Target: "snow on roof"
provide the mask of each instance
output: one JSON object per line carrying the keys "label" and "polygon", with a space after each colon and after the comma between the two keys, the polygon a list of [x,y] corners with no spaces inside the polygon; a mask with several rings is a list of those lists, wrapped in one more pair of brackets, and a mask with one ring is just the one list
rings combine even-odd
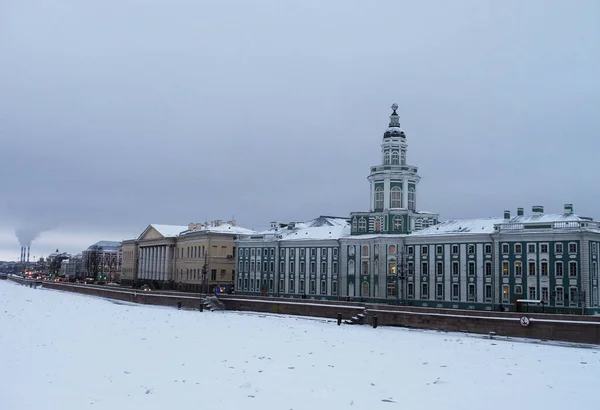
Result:
{"label": "snow on roof", "polygon": [[575,214],[535,214],[531,215],[516,216],[505,222],[516,223],[534,223],[538,222],[543,223],[560,222],[581,221],[585,221],[590,219],[585,219]]}
{"label": "snow on roof", "polygon": [[440,223],[410,234],[409,237],[418,236],[451,235],[456,234],[489,234],[494,233],[494,225],[506,221],[502,218],[496,217],[490,217],[488,218],[478,218],[474,219],[452,220]]}
{"label": "snow on roof", "polygon": [[164,238],[171,237],[175,237],[180,235],[183,231],[187,231],[189,227],[185,226],[171,225],[151,224],[150,226],[160,233]]}
{"label": "snow on roof", "polygon": [[245,235],[249,235],[256,234],[256,231],[227,223],[224,223],[217,226],[208,226],[204,225],[194,230],[190,230],[186,227],[184,234],[190,233],[197,232],[208,232],[230,234]]}
{"label": "snow on roof", "polygon": [[120,242],[114,241],[99,241],[92,245],[90,248],[93,247],[112,248],[118,248],[121,244]]}
{"label": "snow on roof", "polygon": [[338,239],[342,237],[349,236],[351,232],[350,227],[349,218],[326,216],[321,216],[311,220],[303,222],[295,222],[283,227],[275,229],[275,227],[257,234],[268,236],[270,240],[270,235],[280,235],[282,241],[309,240]]}

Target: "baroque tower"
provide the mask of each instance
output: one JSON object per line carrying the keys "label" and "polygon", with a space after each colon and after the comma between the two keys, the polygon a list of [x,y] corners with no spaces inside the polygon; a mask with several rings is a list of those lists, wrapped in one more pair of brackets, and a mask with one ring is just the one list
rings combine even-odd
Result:
{"label": "baroque tower", "polygon": [[417,186],[420,180],[417,166],[407,165],[407,143],[405,133],[401,130],[399,118],[397,113],[398,105],[393,103],[388,129],[384,132],[381,147],[381,164],[372,167],[368,179],[370,183],[370,204],[368,212],[357,212],[351,213],[352,229],[352,235],[381,233],[390,234],[406,234],[438,223],[438,215],[426,212],[417,212]]}

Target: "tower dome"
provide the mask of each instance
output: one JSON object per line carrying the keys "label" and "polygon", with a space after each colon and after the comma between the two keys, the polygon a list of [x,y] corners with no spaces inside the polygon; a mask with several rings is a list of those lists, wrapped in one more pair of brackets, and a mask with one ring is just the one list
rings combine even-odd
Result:
{"label": "tower dome", "polygon": [[405,138],[405,134],[400,128],[399,116],[397,113],[398,106],[395,102],[391,107],[393,112],[390,116],[390,122],[387,129],[384,133],[384,138],[396,137]]}

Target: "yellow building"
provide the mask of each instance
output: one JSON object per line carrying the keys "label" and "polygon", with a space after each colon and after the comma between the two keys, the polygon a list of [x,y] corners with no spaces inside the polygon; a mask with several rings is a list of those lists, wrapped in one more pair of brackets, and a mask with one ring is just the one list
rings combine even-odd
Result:
{"label": "yellow building", "polygon": [[254,234],[254,231],[237,226],[235,221],[224,222],[217,220],[209,223],[197,224],[192,223],[187,226],[150,224],[138,238],[123,241],[121,247],[123,254],[121,273],[121,285],[137,287],[147,285],[154,289],[172,289],[214,293],[217,288],[221,291],[227,291],[233,286],[235,274],[235,240]]}

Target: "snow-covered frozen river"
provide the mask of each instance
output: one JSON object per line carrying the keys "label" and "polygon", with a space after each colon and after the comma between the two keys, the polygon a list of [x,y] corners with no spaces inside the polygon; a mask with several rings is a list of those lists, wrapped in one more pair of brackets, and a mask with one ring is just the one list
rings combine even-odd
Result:
{"label": "snow-covered frozen river", "polygon": [[119,304],[96,298],[48,290],[27,288],[5,281],[0,281],[0,405],[1,410],[50,410],[225,409],[297,410],[306,409],[444,409],[448,410],[483,409],[598,409],[600,404],[594,393],[600,380],[600,350],[491,340],[455,334],[379,327],[336,325],[335,321],[247,313],[182,311],[171,308]]}

